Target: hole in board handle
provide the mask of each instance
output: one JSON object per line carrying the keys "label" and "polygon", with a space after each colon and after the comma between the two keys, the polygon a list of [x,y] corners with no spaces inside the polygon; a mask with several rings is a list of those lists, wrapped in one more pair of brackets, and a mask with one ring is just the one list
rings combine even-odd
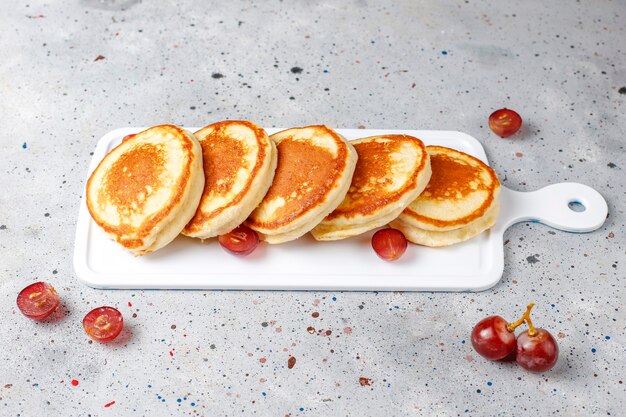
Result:
{"label": "hole in board handle", "polygon": [[584,205],[580,202],[576,200],[572,200],[574,201],[570,201],[568,204],[569,209],[575,212],[584,212],[586,209],[585,205]]}

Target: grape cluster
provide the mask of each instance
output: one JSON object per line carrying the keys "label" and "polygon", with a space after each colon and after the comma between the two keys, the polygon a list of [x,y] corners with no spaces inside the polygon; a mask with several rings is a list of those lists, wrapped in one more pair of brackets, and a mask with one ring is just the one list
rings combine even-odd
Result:
{"label": "grape cluster", "polygon": [[[472,345],[479,354],[489,360],[501,360],[514,357],[516,362],[523,368],[532,372],[541,373],[549,370],[554,367],[558,359],[559,350],[556,341],[549,331],[534,327],[530,318],[530,312],[534,305],[532,302],[518,321],[510,323],[500,316],[490,316],[478,322],[472,331],[471,336]],[[516,337],[514,332],[524,322],[529,328]]]}

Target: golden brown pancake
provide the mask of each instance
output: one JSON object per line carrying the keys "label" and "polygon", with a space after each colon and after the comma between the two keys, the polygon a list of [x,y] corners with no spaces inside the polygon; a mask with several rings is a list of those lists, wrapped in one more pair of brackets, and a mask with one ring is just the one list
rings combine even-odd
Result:
{"label": "golden brown pancake", "polygon": [[343,202],[315,228],[310,232],[318,240],[335,240],[357,235],[386,224],[397,217],[425,188],[430,178],[431,172],[429,156],[422,141],[414,137],[406,135],[382,135],[351,141],[357,152],[358,160],[350,188]]}
{"label": "golden brown pancake", "polygon": [[248,219],[247,224],[259,233],[262,239],[270,243],[279,243],[295,239],[306,233],[337,207],[343,199],[349,187],[357,159],[356,151],[345,139],[326,126],[308,126],[310,127],[288,129],[270,136],[276,145],[278,153],[278,162],[273,182],[268,192],[261,203]]}
{"label": "golden brown pancake", "polygon": [[407,238],[415,243],[431,246],[444,246],[466,240],[493,226],[497,217],[500,184],[494,170],[474,157],[453,149],[437,146],[428,146],[432,170],[431,180],[422,194],[407,207],[390,225],[404,232]]}
{"label": "golden brown pancake", "polygon": [[145,130],[124,141],[103,158],[87,182],[86,203],[92,218],[103,230],[124,247],[139,255],[154,251],[166,245],[178,235],[194,213],[201,195],[204,182],[200,144],[191,133],[172,125],[162,125]]}
{"label": "golden brown pancake", "polygon": [[183,231],[184,235],[205,239],[227,233],[242,223],[262,200],[272,182],[277,161],[275,146],[262,128],[248,121],[222,121],[205,127],[194,134],[200,142],[203,152],[205,183],[203,195],[196,213]]}

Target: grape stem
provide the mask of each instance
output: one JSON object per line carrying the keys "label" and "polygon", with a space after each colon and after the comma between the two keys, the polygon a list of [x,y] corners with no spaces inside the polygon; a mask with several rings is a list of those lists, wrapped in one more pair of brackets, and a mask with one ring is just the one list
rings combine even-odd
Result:
{"label": "grape stem", "polygon": [[528,332],[529,336],[534,336],[538,333],[534,326],[533,326],[532,322],[530,318],[530,313],[535,304],[531,302],[527,307],[525,312],[519,320],[515,322],[507,324],[506,328],[510,332],[512,332],[518,327],[525,322],[528,326]]}

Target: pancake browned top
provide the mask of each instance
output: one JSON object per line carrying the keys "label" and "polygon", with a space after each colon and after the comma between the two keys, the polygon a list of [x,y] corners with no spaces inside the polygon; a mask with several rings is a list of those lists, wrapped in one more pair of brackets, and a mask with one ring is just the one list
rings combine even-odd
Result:
{"label": "pancake browned top", "polygon": [[[357,216],[367,216],[377,212],[402,198],[408,190],[416,189],[419,178],[418,174],[423,171],[428,162],[426,149],[422,141],[411,136],[403,135],[385,135],[371,138],[365,138],[351,142],[358,153],[358,159],[350,188],[344,200],[325,220],[330,221],[340,217],[349,218]],[[409,158],[405,155],[409,150],[415,152],[415,147],[421,151],[421,157]],[[418,162],[414,165],[407,166],[406,159]]]}
{"label": "pancake browned top", "polygon": [[251,185],[262,167],[269,151],[267,135],[262,128],[248,121],[229,121],[217,122],[194,133],[202,146],[205,183],[203,195],[198,209],[192,220],[185,228],[184,233],[188,234],[202,230],[205,224],[218,216],[227,209],[240,203],[242,199],[250,190]]}
{"label": "pancake browned top", "polygon": [[278,155],[278,164],[272,185],[259,207],[252,214],[248,220],[249,225],[262,231],[273,231],[291,223],[304,216],[324,203],[330,191],[338,186],[337,181],[345,174],[347,167],[348,151],[346,143],[338,134],[324,126],[311,126],[306,128],[293,129],[270,136],[276,143]]}
{"label": "pancake browned top", "polygon": [[144,238],[153,234],[156,226],[164,220],[181,201],[192,175],[192,165],[197,162],[193,152],[194,143],[183,130],[173,125],[163,125],[148,129],[123,142],[104,157],[87,182],[87,207],[94,221],[108,233],[114,236],[119,243],[131,250],[145,246]]}
{"label": "pancake browned top", "polygon": [[425,190],[402,214],[407,220],[418,223],[420,227],[430,230],[451,230],[468,224],[484,216],[487,211],[492,205],[499,187],[499,182],[494,170],[478,159],[464,153],[448,148],[437,146],[428,146],[432,170],[432,176]]}

